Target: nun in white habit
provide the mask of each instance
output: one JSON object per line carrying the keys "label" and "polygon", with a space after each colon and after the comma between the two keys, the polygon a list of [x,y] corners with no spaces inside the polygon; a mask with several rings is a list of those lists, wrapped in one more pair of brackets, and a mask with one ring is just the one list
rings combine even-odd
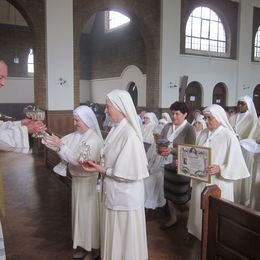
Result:
{"label": "nun in white habit", "polygon": [[198,137],[203,130],[207,128],[206,123],[203,116],[201,115],[197,116],[197,117],[193,125],[196,133],[196,138],[198,138]]}
{"label": "nun in white habit", "polygon": [[172,123],[172,120],[169,114],[170,113],[164,112],[162,114],[162,118],[166,120],[168,124],[169,123]]}
{"label": "nun in white habit", "polygon": [[148,259],[146,229],[144,206],[144,188],[143,179],[148,176],[147,163],[140,126],[134,105],[128,92],[123,90],[114,90],[107,95],[105,112],[107,113],[111,121],[115,123],[114,127],[110,131],[105,141],[104,152],[105,168],[97,164],[91,163],[96,169],[104,175],[103,198],[103,221],[101,237],[102,237],[101,250],[101,260],[131,260],[135,259],[142,260]]}
{"label": "nun in white habit", "polygon": [[208,129],[204,129],[196,141],[197,145],[211,148],[211,164],[208,168],[208,172],[211,176],[211,183],[208,184],[197,180],[192,180],[192,192],[188,222],[188,231],[199,239],[201,239],[202,216],[202,212],[200,208],[201,194],[206,185],[215,184],[219,186],[221,190],[221,197],[234,202],[234,184],[235,180],[249,177],[249,173],[244,160],[238,140],[231,126],[228,121],[225,111],[221,106],[215,104],[208,107],[203,111]]}
{"label": "nun in white habit", "polygon": [[93,251],[85,257],[99,254],[98,250],[100,247],[100,199],[96,187],[98,175],[98,171],[90,173],[84,170],[79,163],[79,159],[86,149],[89,157],[90,158],[95,161],[100,161],[100,155],[103,145],[103,141],[95,113],[86,105],[77,107],[74,111],[74,124],[76,128],[76,131],[67,135],[60,139],[56,136],[47,136],[43,138],[43,143],[49,147],[55,149],[63,161],[53,170],[64,175],[64,170],[66,173],[66,166],[68,163],[68,168],[72,176],[72,229],[73,249],[79,249],[75,251],[73,255],[74,258],[83,258],[88,253],[85,251]]}
{"label": "nun in white habit", "polygon": [[257,125],[257,115],[255,107],[252,98],[249,96],[242,96],[238,101],[238,108],[239,112],[229,118],[229,121],[239,138],[239,139],[254,138],[255,133]]}
{"label": "nun in white habit", "polygon": [[[238,103],[238,107],[239,113],[233,116],[229,119],[231,125],[234,129],[240,141],[246,139],[256,139],[257,133],[259,130],[257,127],[257,115],[253,100],[250,96],[244,96],[239,99]],[[250,198],[251,187],[252,177],[244,180],[237,181],[235,187],[235,197],[234,199],[236,203],[242,204],[248,206]],[[254,158],[254,154],[246,149],[244,149],[242,145],[242,152],[248,169],[251,175],[253,171]]]}
{"label": "nun in white habit", "polygon": [[157,127],[158,124],[158,120],[154,112],[149,112],[144,115],[144,123],[142,128],[142,132],[143,142],[149,144],[155,143],[154,142],[153,130]]}
{"label": "nun in white habit", "polygon": [[[145,197],[145,201],[144,206],[148,209],[153,209],[164,206],[166,204],[166,200],[164,197],[164,167],[163,169],[164,163],[168,162],[164,157],[158,154],[157,149],[157,143],[151,144],[146,153],[147,157],[148,165],[148,169],[150,176],[144,179]],[[168,122],[163,118],[159,120],[158,126],[154,128],[153,133],[155,136],[160,135],[163,128]]]}

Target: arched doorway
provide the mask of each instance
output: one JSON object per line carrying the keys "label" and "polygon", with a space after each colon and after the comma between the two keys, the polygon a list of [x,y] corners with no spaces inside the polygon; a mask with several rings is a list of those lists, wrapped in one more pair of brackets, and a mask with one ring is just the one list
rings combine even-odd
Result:
{"label": "arched doorway", "polygon": [[193,118],[193,114],[192,116],[193,111],[197,109],[201,109],[201,101],[202,95],[201,84],[198,82],[194,81],[189,83],[185,91],[186,102],[185,100],[185,102],[188,107],[189,110],[188,121],[191,122]]}
{"label": "arched doorway", "polygon": [[255,88],[253,94],[253,100],[257,113],[258,116],[260,116],[260,84],[258,84]]}
{"label": "arched doorway", "polygon": [[217,83],[214,88],[213,93],[212,100],[212,104],[217,104],[221,106],[225,109],[226,105],[226,88],[225,84],[220,82],[221,83]]}
{"label": "arched doorway", "polygon": [[137,107],[138,101],[138,90],[136,85],[135,82],[131,82],[127,85],[127,89],[132,98],[133,102],[135,106],[136,107]]}
{"label": "arched doorway", "polygon": [[[125,63],[124,68],[130,64],[136,66],[146,73],[146,105],[152,107],[158,107],[160,102],[159,80],[160,48],[160,1],[153,0],[153,5],[149,1],[144,3],[143,1],[135,1],[134,6],[132,0],[119,1],[103,1],[94,4],[94,2],[89,0],[84,1],[74,1],[73,9],[74,29],[74,47],[75,45],[74,54],[74,72],[74,85],[75,103],[77,103],[79,90],[80,76],[82,61],[80,61],[82,52],[79,50],[82,33],[86,23],[91,17],[93,15],[105,10],[116,10],[130,17],[138,30],[142,39],[143,39],[145,51],[139,51],[139,55],[145,55],[143,65],[141,66],[135,63],[126,63],[124,57],[120,60]],[[122,45],[119,45],[119,40],[127,40],[132,47],[140,47],[140,44],[135,45],[132,40],[129,40],[121,35],[115,43],[117,43],[119,47],[115,47],[111,50],[110,54],[115,57],[118,55],[118,51],[123,51]],[[104,73],[109,69],[117,69],[119,68],[111,65],[111,64],[107,67],[104,66]],[[132,55],[132,51],[124,52],[128,55]],[[142,18],[146,16],[146,20]],[[103,43],[107,43],[105,40]],[[107,35],[109,38],[110,34]]]}
{"label": "arched doorway", "polygon": [[[108,17],[110,10],[94,13],[86,22],[81,34],[80,43],[80,99],[81,103],[87,100],[91,102],[103,104],[105,102],[106,94],[115,89],[127,89],[129,81],[139,85],[139,101],[145,99],[142,89],[147,86],[140,85],[140,78],[136,78],[136,71],[133,69],[130,71],[131,68],[138,68],[142,74],[142,78],[147,75],[146,66],[146,47],[141,33],[134,19],[130,22],[112,29],[107,28],[107,24],[109,21]],[[128,71],[134,74],[129,75],[125,72]],[[121,15],[121,13],[115,12]]]}

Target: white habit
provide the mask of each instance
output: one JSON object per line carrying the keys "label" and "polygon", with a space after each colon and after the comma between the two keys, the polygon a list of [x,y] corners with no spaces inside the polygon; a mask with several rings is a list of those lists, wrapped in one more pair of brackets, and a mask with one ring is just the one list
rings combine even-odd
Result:
{"label": "white habit", "polygon": [[[214,175],[211,176],[211,184],[217,184],[221,190],[221,197],[231,201],[235,200],[234,199],[234,181],[243,178],[249,177],[249,173],[246,166],[240,147],[239,143],[234,133],[232,133],[229,129],[219,126],[213,133],[209,138],[209,130],[205,128],[197,140],[197,145],[204,146],[212,148],[211,159],[212,157],[211,164],[219,165],[221,170],[220,174]],[[210,185],[209,184],[195,180],[192,180],[192,193],[190,205],[190,209],[188,221],[188,231],[199,239],[201,239],[202,216],[202,212],[200,208],[201,198],[201,193],[206,185]]]}
{"label": "white habit", "polygon": [[239,138],[240,139],[244,139],[248,138],[252,135],[255,128],[256,121],[252,114],[248,113],[250,112],[248,111],[244,113],[238,113],[232,116],[231,116],[229,120],[231,125],[234,129],[237,134],[238,134]]}
{"label": "white habit", "polygon": [[142,141],[140,137],[126,119],[124,119],[111,129],[105,141],[104,153],[105,157],[105,167],[112,170],[111,176],[106,176],[104,180],[103,200],[104,210],[102,231],[101,236],[102,240],[101,255],[102,260],[131,260],[135,259],[142,260],[148,259],[146,231],[145,215],[144,210],[144,191],[143,178],[148,177],[147,162],[146,157]]}
{"label": "white habit", "polygon": [[164,170],[163,166],[166,161],[164,157],[159,155],[158,156],[156,145],[154,142],[149,148],[147,152],[148,168],[150,175],[150,176],[144,179],[145,195],[145,205],[144,203],[145,208],[151,209],[155,209],[155,208],[164,206],[166,204],[166,200],[164,197]]}
{"label": "white habit", "polygon": [[146,143],[150,144],[154,143],[154,140],[153,131],[158,124],[158,119],[157,119],[155,114],[151,112],[144,114],[144,117],[149,118],[150,121],[146,124],[143,124],[142,128],[142,132],[143,142]]}
{"label": "white habit", "polygon": [[70,172],[72,176],[72,230],[73,248],[76,249],[78,245],[88,251],[92,249],[100,249],[100,201],[99,194],[96,190],[97,177],[98,173],[95,174],[86,172],[78,163],[78,161],[80,150],[79,148],[83,141],[90,146],[91,152],[91,157],[93,160],[100,161],[100,152],[103,145],[103,141],[97,133],[90,128],[83,134],[76,132],[70,134],[62,138],[63,145],[58,153],[63,160],[69,163],[68,166]]}

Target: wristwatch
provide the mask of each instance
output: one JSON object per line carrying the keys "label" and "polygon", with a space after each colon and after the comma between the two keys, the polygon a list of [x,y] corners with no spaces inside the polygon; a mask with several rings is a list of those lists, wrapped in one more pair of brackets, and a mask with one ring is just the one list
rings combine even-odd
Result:
{"label": "wristwatch", "polygon": [[107,168],[105,172],[105,175],[110,176],[112,176],[112,172],[113,174],[112,169],[113,168]]}

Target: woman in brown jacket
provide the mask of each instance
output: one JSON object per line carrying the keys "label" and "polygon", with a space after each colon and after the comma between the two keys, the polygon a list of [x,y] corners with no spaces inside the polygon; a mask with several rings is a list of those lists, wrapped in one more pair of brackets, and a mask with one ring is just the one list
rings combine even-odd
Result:
{"label": "woman in brown jacket", "polygon": [[170,107],[172,118],[173,123],[167,124],[162,131],[159,142],[162,140],[168,140],[169,144],[168,146],[158,146],[158,151],[160,155],[167,157],[169,163],[165,164],[164,179],[164,195],[167,200],[170,215],[170,219],[160,227],[164,230],[169,228],[175,225],[177,221],[177,212],[180,207],[188,202],[190,198],[190,179],[183,176],[177,175],[176,163],[177,155],[177,148],[178,144],[195,144],[196,134],[194,128],[187,122],[186,118],[188,114],[188,108],[184,102],[174,102]]}

